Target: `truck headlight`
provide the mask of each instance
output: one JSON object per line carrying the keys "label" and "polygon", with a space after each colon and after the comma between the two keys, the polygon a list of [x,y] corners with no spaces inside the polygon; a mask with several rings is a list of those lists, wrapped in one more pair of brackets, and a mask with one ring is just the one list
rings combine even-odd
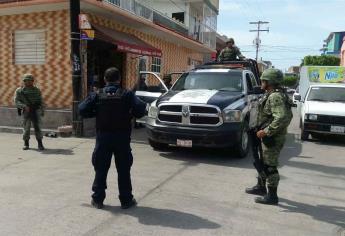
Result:
{"label": "truck headlight", "polygon": [[309,121],[310,120],[316,121],[318,118],[319,117],[315,114],[309,114],[308,117]]}
{"label": "truck headlight", "polygon": [[241,117],[242,113],[240,110],[224,110],[223,113],[223,118],[224,122],[239,122],[241,121]]}
{"label": "truck headlight", "polygon": [[148,117],[151,118],[156,119],[158,115],[158,108],[155,106],[150,106],[148,109]]}

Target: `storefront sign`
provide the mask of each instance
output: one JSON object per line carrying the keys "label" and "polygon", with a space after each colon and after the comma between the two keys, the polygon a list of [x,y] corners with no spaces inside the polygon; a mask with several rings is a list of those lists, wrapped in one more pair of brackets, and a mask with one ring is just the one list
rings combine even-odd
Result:
{"label": "storefront sign", "polygon": [[93,30],[81,30],[81,34],[80,36],[81,40],[93,40],[95,37],[95,31]]}
{"label": "storefront sign", "polygon": [[336,67],[338,66],[330,67],[316,67],[318,66],[312,67],[313,66],[309,67],[308,68],[308,74],[310,82],[329,83],[345,83],[345,67]]}
{"label": "storefront sign", "polygon": [[121,42],[116,42],[118,52],[119,51],[127,52],[131,53],[145,56],[160,57],[162,56],[162,52],[158,50],[152,50],[148,49],[138,46]]}

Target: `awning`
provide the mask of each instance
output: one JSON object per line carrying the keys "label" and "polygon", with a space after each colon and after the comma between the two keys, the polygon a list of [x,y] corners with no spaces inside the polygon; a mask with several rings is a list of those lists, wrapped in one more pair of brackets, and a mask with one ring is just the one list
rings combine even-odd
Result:
{"label": "awning", "polygon": [[95,38],[106,41],[113,44],[117,45],[117,51],[127,52],[140,55],[146,56],[161,57],[162,55],[162,51],[148,44],[142,40],[132,35],[115,30],[104,27],[97,25],[91,24],[95,31]]}

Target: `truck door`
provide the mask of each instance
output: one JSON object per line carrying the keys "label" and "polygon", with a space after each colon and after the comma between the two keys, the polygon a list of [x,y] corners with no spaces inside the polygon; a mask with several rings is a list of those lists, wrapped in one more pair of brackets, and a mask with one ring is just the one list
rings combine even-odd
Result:
{"label": "truck door", "polygon": [[164,93],[168,91],[168,89],[165,85],[163,81],[161,79],[157,74],[153,72],[149,72],[141,71],[139,81],[136,87],[136,92],[135,94],[141,99],[147,103],[151,103],[157,99]]}
{"label": "truck door", "polygon": [[249,94],[248,97],[248,101],[250,116],[249,126],[251,127],[255,127],[257,125],[258,107],[259,95],[254,94],[250,94],[250,92],[252,92],[254,87],[258,86],[258,85],[254,76],[252,73],[246,73],[246,79],[247,89]]}

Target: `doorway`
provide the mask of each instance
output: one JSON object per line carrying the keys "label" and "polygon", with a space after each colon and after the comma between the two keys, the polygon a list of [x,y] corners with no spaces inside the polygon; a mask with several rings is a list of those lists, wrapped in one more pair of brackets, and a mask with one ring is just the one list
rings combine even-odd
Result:
{"label": "doorway", "polygon": [[122,78],[125,78],[124,74],[125,62],[125,53],[117,51],[116,45],[103,41],[96,39],[88,42],[87,59],[87,82],[88,92],[92,91],[94,87],[98,88],[102,88],[105,86],[104,77],[104,71],[110,67],[116,67],[120,72]]}

